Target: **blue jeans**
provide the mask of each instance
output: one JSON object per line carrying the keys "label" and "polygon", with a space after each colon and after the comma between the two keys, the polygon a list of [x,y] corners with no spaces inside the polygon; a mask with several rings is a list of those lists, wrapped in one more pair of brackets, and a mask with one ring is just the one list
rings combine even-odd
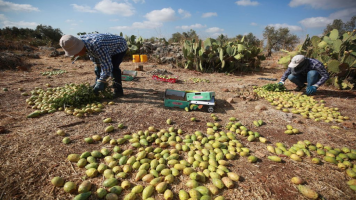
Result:
{"label": "blue jeans", "polygon": [[312,70],[308,72],[307,75],[300,75],[302,74],[296,75],[290,74],[288,77],[288,79],[299,87],[303,87],[306,82],[308,87],[313,85],[317,83],[321,77],[318,71],[314,70]]}

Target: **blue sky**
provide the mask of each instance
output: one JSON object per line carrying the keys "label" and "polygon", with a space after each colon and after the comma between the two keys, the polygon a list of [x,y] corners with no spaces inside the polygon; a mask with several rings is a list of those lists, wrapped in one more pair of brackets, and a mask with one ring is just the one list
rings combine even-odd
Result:
{"label": "blue sky", "polygon": [[320,35],[327,24],[332,23],[334,19],[341,19],[345,22],[349,21],[352,16],[356,15],[356,0],[218,0],[117,0],[0,0],[0,28],[8,27],[36,28],[38,24],[48,25],[60,29],[65,34],[77,35],[78,32],[90,32],[97,31],[103,33],[108,33],[130,35],[142,36],[143,38],[158,37],[164,37],[168,39],[176,32],[184,32],[194,29],[201,38],[216,37],[221,34],[233,37],[239,34],[247,34],[251,32],[260,39],[266,26],[287,27],[302,39],[308,34],[313,35]]}

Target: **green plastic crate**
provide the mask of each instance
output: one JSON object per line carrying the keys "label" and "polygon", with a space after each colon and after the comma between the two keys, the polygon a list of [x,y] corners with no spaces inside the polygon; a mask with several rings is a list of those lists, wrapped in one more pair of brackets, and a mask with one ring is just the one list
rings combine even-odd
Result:
{"label": "green plastic crate", "polygon": [[188,101],[194,101],[209,100],[213,97],[215,96],[215,92],[198,92],[194,93],[188,93],[186,94],[187,100]]}
{"label": "green plastic crate", "polygon": [[124,70],[121,76],[123,81],[132,81],[137,75],[137,71],[128,70]]}
{"label": "green plastic crate", "polygon": [[[189,106],[189,102],[187,101],[186,100],[186,92],[184,91],[173,90],[167,89],[165,92],[164,101],[164,105],[167,107],[173,107],[184,108]],[[183,99],[185,100],[180,100]],[[173,95],[173,99],[172,97]],[[176,96],[176,100],[175,98]]]}

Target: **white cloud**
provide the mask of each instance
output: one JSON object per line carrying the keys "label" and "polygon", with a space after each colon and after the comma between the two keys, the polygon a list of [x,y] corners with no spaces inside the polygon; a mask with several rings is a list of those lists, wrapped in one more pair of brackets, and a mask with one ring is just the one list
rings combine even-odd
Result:
{"label": "white cloud", "polygon": [[140,28],[143,29],[152,29],[161,27],[164,25],[160,22],[149,21],[146,21],[142,22],[134,22],[132,26],[133,28],[140,29]]}
{"label": "white cloud", "polygon": [[206,32],[211,33],[215,33],[222,32],[225,30],[217,27],[213,27],[211,28],[206,29]]}
{"label": "white cloud", "polygon": [[106,14],[116,15],[127,16],[131,16],[135,13],[135,9],[128,2],[122,3],[113,2],[112,0],[102,0],[96,4],[93,9],[89,6],[84,5],[70,4],[73,6],[74,10],[81,12],[94,13],[100,12]]}
{"label": "white cloud", "polygon": [[334,13],[330,14],[329,18],[333,20],[336,19],[340,19],[344,21],[345,22],[350,20],[352,16],[355,16],[356,12],[356,7],[351,7],[353,8],[349,8],[342,10],[338,11]]}
{"label": "white cloud", "polygon": [[326,24],[332,23],[333,20],[330,19],[325,17],[314,17],[312,18],[307,18],[300,21],[298,22],[301,24],[305,27],[310,28],[314,28],[325,27],[328,25]]}
{"label": "white cloud", "polygon": [[182,9],[179,9],[178,12],[180,14],[184,17],[182,18],[187,18],[191,17],[191,14],[189,12]]}
{"label": "white cloud", "polygon": [[110,21],[115,22],[121,20],[119,19],[110,19]]}
{"label": "white cloud", "polygon": [[5,15],[4,14],[0,14],[0,21],[6,21],[7,19]]}
{"label": "white cloud", "polygon": [[31,6],[33,5],[27,4],[16,4],[11,2],[0,0],[0,11],[15,11],[24,12],[41,11],[36,7]]}
{"label": "white cloud", "polygon": [[144,3],[145,3],[145,0],[132,0],[136,3],[141,3],[139,2]]}
{"label": "white cloud", "polygon": [[175,12],[172,8],[164,8],[160,10],[154,10],[149,13],[148,13],[144,16],[150,21],[163,22],[174,21],[176,19]]}
{"label": "white cloud", "polygon": [[253,26],[257,26],[258,24],[254,22],[253,22],[249,25]]}
{"label": "white cloud", "polygon": [[106,14],[116,14],[124,16],[132,16],[134,13],[134,8],[128,3],[120,3],[114,2],[110,0],[102,0],[102,1],[96,4],[94,8],[99,11]]}
{"label": "white cloud", "polygon": [[334,23],[332,22],[336,19],[340,19],[344,22],[345,22],[349,21],[352,16],[354,16],[354,13],[356,13],[356,8],[348,8],[336,12],[329,15],[329,17],[317,17],[307,18],[300,21],[299,22],[299,23],[308,28],[316,28],[325,27],[329,24]]}
{"label": "white cloud", "polygon": [[329,9],[342,8],[346,8],[355,7],[356,5],[356,1],[354,0],[291,0],[289,4],[290,7],[296,7],[304,5],[309,6],[316,9]]}
{"label": "white cloud", "polygon": [[74,9],[75,10],[79,12],[85,12],[92,13],[96,13],[97,11],[92,9],[88,6],[83,5],[85,6],[83,6],[75,4],[71,4],[71,5]]}
{"label": "white cloud", "polygon": [[217,13],[215,12],[209,12],[207,13],[203,13],[202,17],[205,18],[212,17],[213,16],[217,16]]}
{"label": "white cloud", "polygon": [[236,1],[235,3],[240,6],[256,6],[260,4],[256,1],[246,0],[238,0],[240,1]]}
{"label": "white cloud", "polygon": [[23,21],[15,22],[8,21],[7,17],[3,14],[0,14],[0,27],[4,27],[2,28],[9,27],[26,28],[33,28],[33,29],[37,27],[38,23],[32,22],[27,22]]}
{"label": "white cloud", "polygon": [[277,28],[275,29],[283,28],[287,28],[291,31],[302,31],[302,28],[300,26],[296,26],[290,25],[283,23],[285,24],[270,24],[267,26],[271,26]]}
{"label": "white cloud", "polygon": [[143,22],[135,22],[130,26],[122,26],[110,27],[110,29],[112,29],[120,31],[124,30],[139,29],[151,29],[158,28],[163,26],[163,24],[159,22],[145,21]]}
{"label": "white cloud", "polygon": [[76,20],[71,20],[69,19],[65,21],[68,23],[70,23],[75,21]]}
{"label": "white cloud", "polygon": [[25,28],[31,28],[33,29],[37,27],[38,23],[32,22],[19,21],[19,22],[3,21],[2,23],[4,28],[5,27],[10,27]]}
{"label": "white cloud", "polygon": [[205,28],[206,26],[207,25],[195,24],[194,25],[186,26],[178,26],[175,28],[182,29],[196,29]]}
{"label": "white cloud", "polygon": [[149,20],[147,21],[139,22],[135,22],[130,26],[119,26],[111,27],[109,28],[115,30],[120,31],[124,30],[141,29],[153,29],[162,27],[164,22],[172,21],[176,19],[175,12],[172,8],[164,8],[161,10],[154,10],[146,14],[145,17]]}

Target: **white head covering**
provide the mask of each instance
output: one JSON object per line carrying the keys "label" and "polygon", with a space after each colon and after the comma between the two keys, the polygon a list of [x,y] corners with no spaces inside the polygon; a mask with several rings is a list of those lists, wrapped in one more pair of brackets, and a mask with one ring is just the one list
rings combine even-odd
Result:
{"label": "white head covering", "polygon": [[82,50],[84,46],[84,42],[81,40],[71,35],[66,35],[62,36],[59,43],[62,48],[64,49],[66,57],[67,56],[73,56],[78,53]]}
{"label": "white head covering", "polygon": [[289,65],[287,66],[290,68],[294,68],[296,67],[305,60],[306,57],[303,55],[297,55],[293,57]]}

